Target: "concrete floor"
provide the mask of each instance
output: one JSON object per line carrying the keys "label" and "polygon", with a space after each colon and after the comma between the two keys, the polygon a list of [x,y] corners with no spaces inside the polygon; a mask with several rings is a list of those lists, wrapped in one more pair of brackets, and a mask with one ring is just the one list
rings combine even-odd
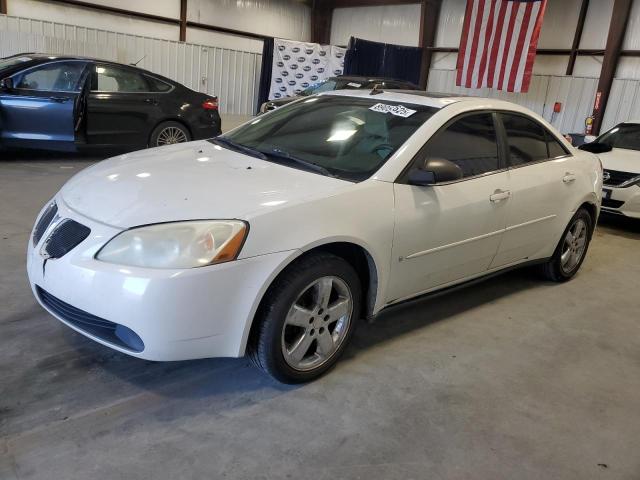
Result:
{"label": "concrete floor", "polygon": [[583,269],[573,281],[560,285],[542,282],[525,270],[509,273],[457,294],[396,308],[382,315],[374,325],[361,325],[346,355],[333,372],[312,384],[295,387],[278,385],[252,367],[246,359],[215,359],[174,363],[151,363],[123,355],[90,341],[60,324],[35,304],[25,277],[25,250],[33,220],[42,204],[73,174],[92,163],[92,159],[51,156],[45,159],[35,154],[0,160],[0,455],[0,479],[269,479],[303,478],[324,479],[640,479],[640,223],[608,219],[599,226]]}

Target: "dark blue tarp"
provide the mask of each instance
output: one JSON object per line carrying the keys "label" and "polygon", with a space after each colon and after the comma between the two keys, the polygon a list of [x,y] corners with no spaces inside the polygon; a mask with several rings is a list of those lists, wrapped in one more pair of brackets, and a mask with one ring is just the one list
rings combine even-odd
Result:
{"label": "dark blue tarp", "polygon": [[422,50],[418,47],[411,47],[377,42],[351,37],[349,43],[345,58],[344,75],[351,75],[379,76],[410,81],[418,86],[420,78],[420,69]]}

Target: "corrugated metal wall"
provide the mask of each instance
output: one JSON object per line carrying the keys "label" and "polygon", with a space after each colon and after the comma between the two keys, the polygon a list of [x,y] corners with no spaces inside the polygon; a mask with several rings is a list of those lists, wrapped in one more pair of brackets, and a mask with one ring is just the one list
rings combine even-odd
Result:
{"label": "corrugated metal wall", "polygon": [[[429,77],[428,90],[435,92],[457,93],[465,95],[481,96],[506,100],[522,105],[541,115],[563,133],[578,132],[584,131],[584,121],[591,111],[597,86],[597,79],[591,78],[544,75],[533,75],[529,92],[522,94],[517,94],[488,89],[467,89],[455,86],[455,70],[431,69]],[[552,112],[555,102],[562,102],[562,110],[559,114]]]}
{"label": "corrugated metal wall", "polygon": [[615,79],[613,83],[607,107],[603,121],[602,132],[614,126],[618,123],[630,120],[636,120],[640,121],[640,80],[630,79]]}
{"label": "corrugated metal wall", "polygon": [[255,113],[262,57],[258,53],[227,49],[119,33],[84,27],[11,16],[0,16],[0,55],[4,56],[22,52],[33,51],[87,55],[125,63],[140,61],[139,66],[177,81],[195,90],[219,96],[221,113],[247,115]]}

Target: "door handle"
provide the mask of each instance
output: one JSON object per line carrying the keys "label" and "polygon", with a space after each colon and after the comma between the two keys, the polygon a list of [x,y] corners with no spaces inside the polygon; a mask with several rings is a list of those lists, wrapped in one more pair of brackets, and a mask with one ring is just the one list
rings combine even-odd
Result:
{"label": "door handle", "polygon": [[68,97],[50,97],[50,101],[51,100],[58,103],[64,103],[70,100],[70,98]]}
{"label": "door handle", "polygon": [[511,191],[505,191],[497,189],[489,198],[492,203],[497,203],[503,200],[509,199],[511,195]]}
{"label": "door handle", "polygon": [[147,103],[155,105],[159,104],[158,103],[158,101],[152,98],[146,98],[144,101]]}
{"label": "door handle", "polygon": [[566,184],[570,183],[576,180],[576,175],[570,172],[566,172],[565,176],[563,178],[563,182]]}

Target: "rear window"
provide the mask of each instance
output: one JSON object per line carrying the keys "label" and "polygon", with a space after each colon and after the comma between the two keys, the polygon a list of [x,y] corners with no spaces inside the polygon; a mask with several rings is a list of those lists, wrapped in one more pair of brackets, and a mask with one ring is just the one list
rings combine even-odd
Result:
{"label": "rear window", "polygon": [[171,85],[165,82],[153,77],[145,76],[150,88],[154,92],[168,92],[172,87]]}
{"label": "rear window", "polygon": [[420,105],[395,102],[373,98],[358,98],[338,96],[321,96],[311,98],[282,107],[229,133],[225,137],[241,145],[266,153],[276,150],[322,167],[338,178],[359,182],[369,177],[383,165],[386,161],[419,127],[439,109]]}

